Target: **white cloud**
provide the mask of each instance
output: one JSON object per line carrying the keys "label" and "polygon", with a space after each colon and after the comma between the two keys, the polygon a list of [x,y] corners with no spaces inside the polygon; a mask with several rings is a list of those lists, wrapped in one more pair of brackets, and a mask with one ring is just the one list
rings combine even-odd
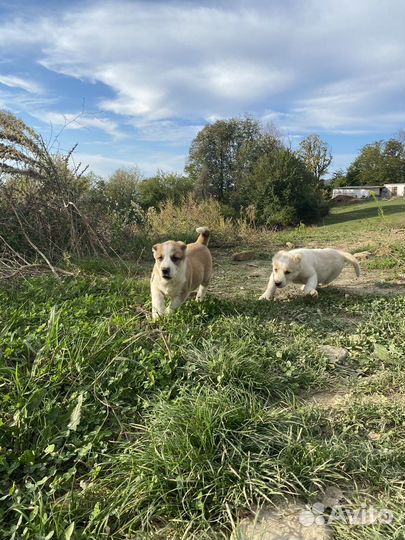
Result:
{"label": "white cloud", "polygon": [[42,92],[42,89],[40,85],[33,81],[28,80],[17,76],[11,75],[0,75],[0,84],[13,88],[21,89],[29,93],[38,94]]}
{"label": "white cloud", "polygon": [[162,121],[145,122],[135,121],[132,123],[138,131],[137,136],[138,140],[153,142],[163,142],[174,145],[187,144],[191,141],[204,126],[203,124],[187,125],[182,125],[169,120],[160,120]]}
{"label": "white cloud", "polygon": [[54,21],[50,18],[34,16],[25,19],[21,16],[8,19],[4,17],[1,25],[0,38],[0,46],[3,51],[11,50],[12,51],[18,50],[33,51],[32,46],[40,46],[48,42],[49,37],[53,32],[53,27]]}
{"label": "white cloud", "polygon": [[49,107],[54,106],[57,98],[48,97],[48,96],[23,92],[15,92],[11,87],[4,91],[0,86],[0,109],[8,110],[19,116],[23,113],[21,112],[30,114],[34,111]]}
{"label": "white cloud", "polygon": [[49,111],[35,114],[35,117],[39,119],[43,122],[48,122],[53,125],[57,126],[61,126],[66,129],[77,130],[89,128],[99,129],[107,133],[117,139],[125,137],[119,130],[118,125],[114,120],[95,116],[89,116],[83,113],[62,113]]}
{"label": "white cloud", "polygon": [[200,126],[202,120],[251,113],[277,124],[290,134],[318,131],[341,133],[366,133],[385,130],[391,132],[399,127],[403,113],[403,56],[402,44],[404,33],[401,0],[286,0],[241,0],[233,2],[183,2],[104,0],[77,4],[58,13],[27,20],[20,18],[0,24],[0,44],[4,50],[30,50],[45,68],[91,83],[101,82],[109,88],[108,97],[100,98],[98,105],[103,112],[101,119],[87,119],[87,127],[98,127],[114,136],[116,128],[105,116],[112,114],[130,117],[129,122],[137,128],[137,136],[146,141],[185,142],[194,135],[194,127]]}
{"label": "white cloud", "polygon": [[[274,122],[287,132],[307,133],[315,131],[343,134],[353,134],[378,133],[389,131],[391,126],[400,125],[403,117],[403,111],[397,105],[398,90],[401,86],[401,72],[397,70],[392,72],[390,79],[382,80],[376,75],[360,78],[354,78],[325,85],[320,85],[310,97],[294,99],[288,112],[267,111],[262,120]],[[380,104],[385,101],[383,111]]]}
{"label": "white cloud", "polygon": [[136,154],[133,160],[106,157],[100,154],[95,154],[78,152],[73,154],[74,161],[77,165],[80,161],[83,166],[89,165],[89,170],[100,176],[109,176],[115,171],[120,168],[132,168],[137,167],[144,176],[151,176],[157,173],[158,169],[168,172],[180,172],[184,171],[185,159],[184,155],[174,155],[167,152],[150,151]]}
{"label": "white cloud", "polygon": [[96,175],[105,176],[111,175],[115,171],[120,168],[132,168],[137,167],[137,163],[128,160],[115,158],[111,158],[98,154],[90,154],[79,152],[75,152],[72,156],[72,161],[76,167],[80,162],[83,167],[88,166],[88,170],[94,172]]}

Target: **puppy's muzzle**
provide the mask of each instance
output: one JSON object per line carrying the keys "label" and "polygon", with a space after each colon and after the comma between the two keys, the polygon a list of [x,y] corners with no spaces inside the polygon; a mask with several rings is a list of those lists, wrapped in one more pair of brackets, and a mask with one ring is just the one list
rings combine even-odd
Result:
{"label": "puppy's muzzle", "polygon": [[277,282],[275,280],[275,283],[276,287],[280,287],[278,288],[282,287],[283,283],[281,281]]}
{"label": "puppy's muzzle", "polygon": [[161,269],[162,273],[162,277],[165,279],[171,279],[170,270],[170,268],[163,268]]}

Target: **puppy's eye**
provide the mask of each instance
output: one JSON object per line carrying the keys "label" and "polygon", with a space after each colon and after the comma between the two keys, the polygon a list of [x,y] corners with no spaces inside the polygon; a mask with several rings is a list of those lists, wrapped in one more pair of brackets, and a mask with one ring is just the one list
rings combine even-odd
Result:
{"label": "puppy's eye", "polygon": [[172,261],[176,263],[177,262],[181,259],[179,258],[181,257],[173,256],[171,257]]}
{"label": "puppy's eye", "polygon": [[288,271],[285,271],[285,274],[289,274],[292,272]]}
{"label": "puppy's eye", "polygon": [[164,260],[163,259],[163,256],[159,256],[158,259],[160,261]]}

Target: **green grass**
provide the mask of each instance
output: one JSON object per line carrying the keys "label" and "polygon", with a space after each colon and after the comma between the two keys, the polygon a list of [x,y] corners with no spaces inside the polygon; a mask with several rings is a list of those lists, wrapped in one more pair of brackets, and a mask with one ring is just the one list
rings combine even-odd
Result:
{"label": "green grass", "polygon": [[371,224],[376,220],[380,220],[379,208],[381,208],[383,213],[382,218],[387,217],[392,224],[404,219],[405,203],[404,199],[393,199],[377,201],[373,200],[357,204],[353,204],[346,206],[336,206],[331,209],[330,215],[324,219],[324,225],[335,225],[344,223],[350,226],[356,226],[356,223],[350,223],[354,221],[359,222],[372,219]]}
{"label": "green grass", "polygon": [[375,243],[387,239],[387,235],[392,228],[403,228],[405,219],[405,199],[391,199],[393,200],[371,201],[345,206],[332,207],[329,215],[324,218],[322,225],[314,226],[299,225],[295,230],[282,232],[277,235],[280,245],[288,241],[301,244],[311,242],[328,241],[330,245],[338,243],[350,243],[355,244],[361,240],[364,244]]}
{"label": "green grass", "polygon": [[[58,282],[48,277],[9,283],[0,289],[0,427],[0,538],[33,539],[227,538],[234,523],[256,504],[294,495],[306,502],[316,501],[327,486],[335,485],[345,490],[347,507],[366,503],[393,511],[393,523],[355,527],[338,521],[332,526],[338,540],[403,538],[403,468],[405,460],[405,432],[403,396],[404,388],[404,295],[395,292],[385,295],[345,295],[335,288],[322,289],[317,303],[298,296],[270,303],[258,302],[250,292],[247,296],[232,281],[223,295],[210,295],[204,303],[187,302],[176,314],[152,323],[149,318],[150,306],[148,281],[119,265],[87,261],[87,271],[96,273]],[[400,239],[390,231],[403,225],[396,214],[384,211],[385,257],[402,259]],[[307,396],[341,388],[351,397],[332,408],[313,403]],[[351,354],[342,364],[334,364],[318,349],[320,343],[345,347]],[[347,222],[310,229],[311,237],[323,243],[327,226],[338,238]],[[354,222],[365,246],[376,217]],[[367,263],[384,259],[378,252],[382,244],[376,243],[376,256]],[[271,238],[275,245],[282,242],[287,232]]]}

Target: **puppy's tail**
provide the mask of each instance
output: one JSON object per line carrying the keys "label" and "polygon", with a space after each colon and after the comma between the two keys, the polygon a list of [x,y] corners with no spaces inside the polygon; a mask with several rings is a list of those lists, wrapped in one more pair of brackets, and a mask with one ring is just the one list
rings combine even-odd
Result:
{"label": "puppy's tail", "polygon": [[204,245],[208,245],[209,238],[210,234],[208,227],[199,227],[195,229],[197,230],[196,231],[199,235],[198,239],[197,237],[196,243],[202,244]]}
{"label": "puppy's tail", "polygon": [[359,277],[361,273],[360,266],[357,260],[354,256],[349,253],[341,251],[340,252],[341,254],[346,261],[350,263],[354,267],[356,274],[357,277]]}

